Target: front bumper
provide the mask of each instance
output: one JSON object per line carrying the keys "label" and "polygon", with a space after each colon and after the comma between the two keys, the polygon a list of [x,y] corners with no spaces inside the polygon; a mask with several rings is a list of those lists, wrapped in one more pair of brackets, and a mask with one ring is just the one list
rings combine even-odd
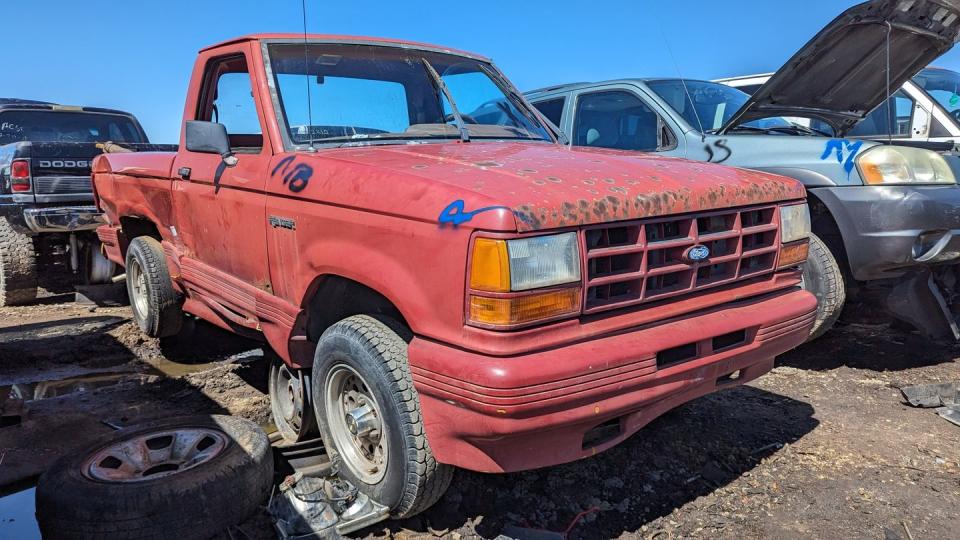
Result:
{"label": "front bumper", "polygon": [[855,280],[866,281],[899,277],[912,269],[941,264],[960,263],[960,187],[954,186],[855,186],[811,188],[812,192],[829,208],[841,231],[851,271]]}
{"label": "front bumper", "polygon": [[[420,398],[426,434],[438,461],[481,472],[510,472],[549,466],[587,457],[616,445],[671,408],[710,392],[749,381],[772,369],[774,357],[805,342],[815,318],[816,298],[797,288],[719,306],[705,312],[544,351],[508,357],[487,356],[416,337],[409,346],[409,363]],[[689,359],[667,363],[679,351],[686,351]],[[715,340],[741,334],[743,339],[736,343]]]}

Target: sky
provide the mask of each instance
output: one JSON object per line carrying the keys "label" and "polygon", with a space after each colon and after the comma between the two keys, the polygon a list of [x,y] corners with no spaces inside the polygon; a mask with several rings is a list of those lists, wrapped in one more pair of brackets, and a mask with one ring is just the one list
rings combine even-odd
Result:
{"label": "sky", "polygon": [[[836,15],[857,2],[849,0],[670,0],[517,1],[503,0],[448,2],[413,0],[347,1],[307,0],[307,32],[390,37],[427,42],[479,53],[491,57],[520,90],[528,90],[559,83],[628,77],[675,76],[706,79],[774,71]],[[301,0],[100,0],[92,3],[73,0],[33,0],[6,3],[3,12],[9,38],[0,62],[0,73],[5,74],[1,96],[44,100],[73,105],[109,107],[130,111],[139,118],[152,142],[177,143],[186,91],[196,51],[205,46],[251,32],[302,32]],[[960,49],[951,50],[933,64],[960,71]]]}

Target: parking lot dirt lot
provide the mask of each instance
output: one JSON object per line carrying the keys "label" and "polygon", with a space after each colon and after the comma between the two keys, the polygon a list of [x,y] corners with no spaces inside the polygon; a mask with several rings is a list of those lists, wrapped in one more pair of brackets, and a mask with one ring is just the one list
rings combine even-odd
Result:
{"label": "parking lot dirt lot", "polygon": [[[433,509],[406,521],[381,523],[357,534],[361,537],[496,537],[508,526],[565,532],[572,538],[674,538],[687,537],[764,538],[956,538],[960,522],[960,429],[928,410],[904,406],[898,386],[958,380],[959,347],[934,344],[856,313],[858,306],[851,306],[852,315],[828,336],[781,357],[772,373],[746,386],[705,397],[671,411],[621,445],[597,457],[553,468],[509,475],[488,475],[459,471],[445,497]],[[162,342],[143,337],[131,321],[128,308],[86,308],[52,296],[33,306],[0,309],[0,385],[11,385],[28,402],[25,422],[0,430],[0,494],[25,489],[53,460],[118,427],[154,418],[194,413],[230,413],[269,424],[265,355],[258,343],[241,339],[202,323],[189,324],[183,336]],[[223,537],[271,538],[273,534],[265,512]]]}

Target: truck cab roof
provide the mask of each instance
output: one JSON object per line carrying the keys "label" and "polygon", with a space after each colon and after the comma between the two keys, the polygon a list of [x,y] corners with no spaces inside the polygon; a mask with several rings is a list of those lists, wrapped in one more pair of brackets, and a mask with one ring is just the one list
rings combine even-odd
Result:
{"label": "truck cab roof", "polygon": [[133,116],[130,112],[107,108],[65,105],[35,100],[12,98],[0,98],[0,112],[7,110],[29,110],[52,111],[86,112],[108,114],[114,114],[128,116]]}
{"label": "truck cab roof", "polygon": [[241,36],[223,41],[201,49],[200,52],[212,50],[239,43],[253,41],[292,42],[301,43],[305,41],[309,43],[334,43],[390,46],[455,54],[487,62],[491,61],[488,57],[465,51],[442,46],[419,42],[395,39],[361,36],[355,36],[328,34],[278,33],[258,33]]}

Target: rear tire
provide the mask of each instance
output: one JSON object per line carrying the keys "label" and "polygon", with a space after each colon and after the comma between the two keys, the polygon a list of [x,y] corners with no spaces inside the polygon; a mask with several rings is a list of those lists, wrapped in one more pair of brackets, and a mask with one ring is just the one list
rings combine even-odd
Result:
{"label": "rear tire", "polygon": [[0,307],[26,304],[32,302],[36,299],[38,286],[36,264],[36,254],[33,239],[28,235],[16,230],[5,217],[0,217]]}
{"label": "rear tire", "polygon": [[176,335],[181,330],[183,319],[182,298],[174,289],[162,248],[159,242],[154,238],[142,236],[136,238],[130,243],[126,257],[127,287],[134,319],[143,332],[152,337],[158,338]]}
{"label": "rear tire", "polygon": [[[40,477],[36,492],[37,517],[44,538],[89,539],[94,538],[203,540],[240,523],[254,513],[269,495],[273,478],[273,456],[268,437],[256,424],[242,418],[213,415],[160,420],[118,431],[108,439],[59,460]],[[150,448],[135,460],[123,456],[123,448]]]}
{"label": "rear tire", "polygon": [[313,400],[318,425],[326,447],[338,454],[340,462],[339,474],[377,502],[388,507],[395,518],[409,517],[425,510],[437,502],[449,486],[454,467],[438,463],[433,455],[423,427],[418,394],[413,385],[407,361],[407,342],[400,335],[409,333],[393,320],[380,320],[363,314],[343,319],[325,331],[318,344],[313,369]]}
{"label": "rear tire", "polygon": [[818,299],[817,315],[813,328],[807,342],[812,341],[820,337],[830,330],[839,318],[846,300],[846,289],[843,274],[835,258],[821,239],[815,235],[811,233],[809,246],[810,252],[806,263],[803,268],[803,283],[804,289],[814,294]]}

